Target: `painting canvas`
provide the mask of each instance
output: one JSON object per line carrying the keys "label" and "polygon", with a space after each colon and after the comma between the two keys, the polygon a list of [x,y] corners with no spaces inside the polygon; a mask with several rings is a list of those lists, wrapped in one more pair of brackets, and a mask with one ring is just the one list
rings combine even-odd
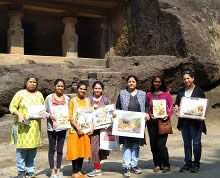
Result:
{"label": "painting canvas", "polygon": [[93,123],[93,108],[89,107],[89,108],[84,107],[86,108],[77,108],[75,112],[74,117],[77,123],[80,127],[83,133],[85,134],[91,131],[91,130]]}
{"label": "painting canvas", "polygon": [[194,119],[199,119],[204,120],[205,118],[206,111],[207,107],[207,102],[208,100],[204,98],[190,97],[182,97],[180,105],[180,112],[179,117]]}
{"label": "painting canvas", "polygon": [[165,118],[163,117],[167,116],[166,107],[166,100],[162,100],[164,99],[160,100],[153,100],[153,114],[155,118]]}
{"label": "painting canvas", "polygon": [[119,139],[119,137],[114,135],[112,135],[112,130],[110,129],[101,129],[100,132],[100,149],[103,150],[120,150]]}
{"label": "painting canvas", "polygon": [[144,138],[145,126],[145,119],[146,113],[137,112],[118,110],[116,110],[115,113],[118,116],[114,119],[113,124],[113,135],[123,136],[140,138]]}
{"label": "painting canvas", "polygon": [[93,119],[94,129],[98,129],[108,127],[112,124],[113,120],[113,115],[112,115],[114,111],[114,104],[110,104],[112,105],[107,105],[103,107],[99,108],[95,110],[94,109],[93,115]]}
{"label": "painting canvas", "polygon": [[53,116],[56,120],[53,125],[55,130],[62,130],[66,129],[71,128],[71,125],[69,120],[69,116],[68,107],[65,105],[60,105],[56,106],[53,106],[52,109],[52,114]]}
{"label": "painting canvas", "polygon": [[29,106],[28,107],[28,118],[31,119],[38,119],[42,118],[42,114],[43,116],[46,112],[46,110],[45,105],[31,105]]}

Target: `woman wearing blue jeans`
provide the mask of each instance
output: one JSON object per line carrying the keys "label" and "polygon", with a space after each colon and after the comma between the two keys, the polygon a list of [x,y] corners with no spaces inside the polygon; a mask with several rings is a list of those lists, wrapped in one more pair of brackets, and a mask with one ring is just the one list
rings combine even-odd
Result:
{"label": "woman wearing blue jeans", "polygon": [[[148,110],[146,106],[147,105],[146,98],[146,94],[144,91],[138,90],[136,89],[137,83],[137,77],[133,75],[130,75],[127,79],[128,84],[128,88],[120,91],[117,102],[116,107],[117,109],[130,111],[139,112],[147,112]],[[123,161],[122,165],[123,171],[123,177],[128,178],[126,177],[130,177],[130,171],[136,174],[140,174],[142,173],[138,166],[139,156],[139,146],[143,146],[145,143],[145,138],[141,138],[123,137],[119,137],[119,140],[120,144],[123,144],[122,152],[123,156]]]}
{"label": "woman wearing blue jeans", "polygon": [[[206,135],[206,126],[204,121],[202,120],[191,119],[185,118],[179,118],[177,128],[181,131],[184,144],[185,159],[185,163],[183,167],[180,170],[180,172],[190,171],[194,173],[199,171],[200,169],[200,163],[202,148],[201,139],[202,133],[203,131]],[[203,90],[199,87],[194,84],[194,73],[190,70],[184,70],[182,74],[183,80],[185,87],[182,88],[178,91],[176,100],[175,105],[176,111],[178,112],[182,96],[189,97],[194,97],[205,98],[205,95]],[[194,161],[192,161],[192,152],[194,155]]]}

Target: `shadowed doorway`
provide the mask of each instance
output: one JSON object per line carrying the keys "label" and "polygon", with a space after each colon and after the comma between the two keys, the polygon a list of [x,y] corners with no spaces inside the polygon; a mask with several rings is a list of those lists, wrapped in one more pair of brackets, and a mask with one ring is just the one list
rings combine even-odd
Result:
{"label": "shadowed doorway", "polygon": [[78,55],[79,57],[88,58],[100,58],[100,45],[101,31],[100,24],[99,20],[95,19],[82,17],[78,17],[78,21],[76,25],[76,32],[78,35]]}

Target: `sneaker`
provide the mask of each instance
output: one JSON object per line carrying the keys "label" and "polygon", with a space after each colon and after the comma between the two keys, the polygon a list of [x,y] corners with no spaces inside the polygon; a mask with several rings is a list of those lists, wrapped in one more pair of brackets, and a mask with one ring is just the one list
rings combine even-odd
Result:
{"label": "sneaker", "polygon": [[181,169],[180,167],[180,172],[184,172],[189,171],[192,167],[192,165],[188,163],[186,163]]}
{"label": "sneaker", "polygon": [[35,178],[36,177],[34,173],[33,172],[29,172],[25,174],[27,175],[24,177],[29,178]]}
{"label": "sneaker", "polygon": [[199,172],[200,170],[200,165],[196,164],[193,164],[190,170],[190,172],[195,173]]}
{"label": "sneaker", "polygon": [[132,167],[131,170],[131,172],[137,174],[141,174],[142,173],[141,169],[137,166],[136,167]]}
{"label": "sneaker", "polygon": [[129,178],[130,176],[130,170],[128,169],[123,169],[123,177],[125,178]]}
{"label": "sneaker", "polygon": [[170,172],[171,168],[170,170],[170,167],[165,167],[162,169],[162,173],[165,173]]}
{"label": "sneaker", "polygon": [[153,172],[159,172],[160,170],[160,166],[156,166],[153,168]]}
{"label": "sneaker", "polygon": [[55,174],[53,174],[49,177],[52,178],[57,178],[59,177]]}
{"label": "sneaker", "polygon": [[56,177],[53,178],[63,178],[63,176],[61,174],[57,174]]}
{"label": "sneaker", "polygon": [[25,178],[25,172],[18,172],[18,174],[17,178]]}
{"label": "sneaker", "polygon": [[102,171],[100,170],[96,170],[96,169],[88,173],[87,174],[88,177],[101,176],[102,175]]}

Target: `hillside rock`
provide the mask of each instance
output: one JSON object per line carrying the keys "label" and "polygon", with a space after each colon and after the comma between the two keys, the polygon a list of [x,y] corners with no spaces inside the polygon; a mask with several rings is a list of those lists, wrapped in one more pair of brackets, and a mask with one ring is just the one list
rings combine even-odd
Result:
{"label": "hillside rock", "polygon": [[[219,81],[220,77],[220,0],[173,0],[139,0],[137,1],[129,1],[126,22],[122,22],[121,35],[128,38],[121,40],[120,47],[116,46],[118,55],[123,56],[156,56],[161,55],[178,57],[184,63],[188,63],[192,67],[196,66],[195,70],[199,69],[199,76],[200,84],[207,87],[209,85]],[[158,64],[153,61],[148,61],[151,63]],[[123,46],[128,48],[124,50]],[[164,63],[159,59],[156,60],[160,61]],[[117,49],[123,49],[120,51]]]}
{"label": "hillside rock", "polygon": [[146,91],[150,89],[152,76],[157,75],[161,75],[165,77],[168,86],[172,92],[177,92],[178,88],[180,88],[183,84],[181,75],[181,71],[187,68],[192,68],[195,72],[195,83],[205,89],[210,85],[217,82],[215,76],[218,69],[215,63],[207,59],[205,60],[200,60],[196,58],[192,57],[184,58],[178,58],[174,56],[164,56],[144,56],[122,57],[110,57],[108,60],[108,66],[111,71],[121,71],[122,75],[122,87],[126,87],[126,82],[127,76],[133,74],[137,76],[139,80],[139,84],[138,85],[141,89]]}
{"label": "hillside rock", "polygon": [[104,82],[105,88],[104,92],[106,96],[108,96],[111,101],[115,102],[117,98],[118,91],[121,85],[121,73],[115,72],[112,73],[109,69],[105,68],[85,68],[74,65],[70,63],[60,64],[42,64],[31,64],[9,65],[0,65],[0,81],[4,81],[0,86],[0,118],[4,114],[9,112],[8,108],[11,100],[15,93],[24,87],[24,78],[29,74],[33,74],[37,76],[39,80],[38,90],[42,92],[45,97],[54,91],[54,83],[55,79],[60,78],[64,79],[66,87],[65,90],[66,94],[76,93],[76,88],[77,84],[80,80],[84,80],[89,86],[87,94],[89,95],[92,93],[91,86],[95,80],[100,80]]}

